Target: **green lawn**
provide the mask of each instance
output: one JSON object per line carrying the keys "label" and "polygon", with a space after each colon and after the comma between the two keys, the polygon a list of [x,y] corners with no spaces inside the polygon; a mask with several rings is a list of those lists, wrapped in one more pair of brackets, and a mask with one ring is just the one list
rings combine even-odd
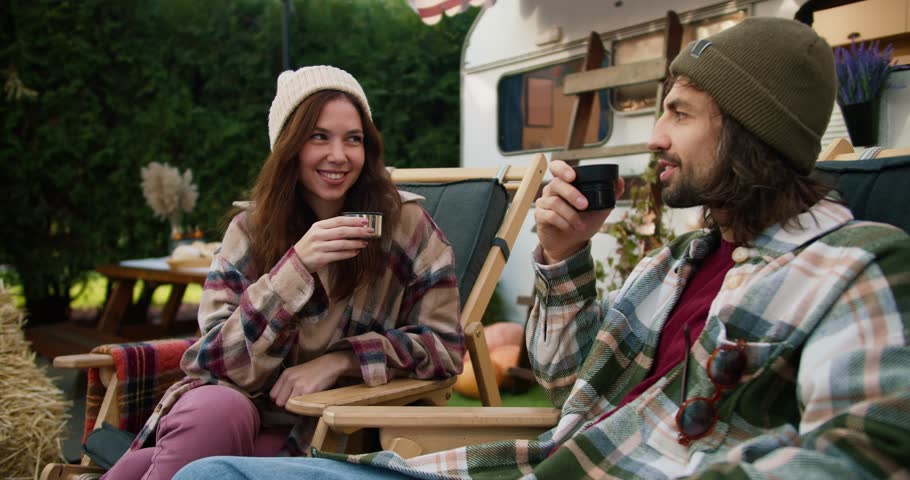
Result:
{"label": "green lawn", "polygon": [[[72,300],[71,307],[79,309],[92,308],[97,308],[103,305],[107,283],[106,277],[97,273],[92,273],[84,286],[78,285],[71,289]],[[189,284],[183,298],[184,303],[199,303],[202,290],[201,284]],[[162,285],[155,289],[152,301],[153,305],[161,306],[165,304],[171,289],[171,285]],[[134,289],[134,300],[138,299],[141,293],[142,284],[140,280]]]}
{"label": "green lawn", "polygon": [[[505,391],[501,392],[503,406],[512,407],[554,407],[546,396],[542,387],[535,385],[527,393],[519,395],[514,395]],[[448,406],[482,406],[480,400],[465,397],[454,391],[452,397],[449,401]]]}
{"label": "green lawn", "polygon": [[[70,305],[72,309],[81,309],[100,308],[104,302],[107,285],[107,278],[97,272],[91,272],[85,284],[74,285],[70,290],[70,294],[73,299]],[[202,286],[197,284],[189,284],[183,296],[184,303],[199,303],[202,291]],[[161,285],[153,292],[152,305],[163,306],[166,302],[171,290],[171,285]],[[25,300],[22,294],[21,285],[13,285],[8,287],[18,309],[25,306]],[[138,300],[141,294],[142,281],[138,281],[134,289],[134,300]]]}

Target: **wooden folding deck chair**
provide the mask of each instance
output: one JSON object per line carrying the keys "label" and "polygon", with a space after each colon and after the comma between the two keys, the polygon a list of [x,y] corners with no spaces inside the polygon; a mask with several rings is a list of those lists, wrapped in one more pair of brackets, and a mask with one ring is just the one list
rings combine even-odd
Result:
{"label": "wooden folding deck chair", "polygon": [[[465,332],[466,342],[484,406],[500,406],[501,401],[480,320],[488,304],[528,210],[540,187],[546,167],[546,157],[538,154],[527,167],[479,168],[393,169],[391,175],[398,187],[426,197],[423,204],[455,248],[456,270],[462,303],[461,322]],[[444,405],[450,396],[454,378],[443,380],[419,380],[401,378],[377,387],[368,387],[361,384],[293,398],[287,404],[288,411],[320,418],[325,408],[337,405],[407,405],[417,402],[433,405]],[[124,428],[127,414],[119,410],[126,394],[128,375],[118,369],[113,356],[104,352],[54,358],[54,365],[59,368],[93,369],[89,373],[98,377],[105,388],[100,404],[85,416],[94,422],[89,428],[99,429],[104,422]],[[81,473],[104,472],[84,455],[79,465],[48,464],[42,473],[42,480],[73,479]],[[340,438],[320,421],[311,445],[324,450],[335,450]],[[157,384],[149,389],[162,393],[166,386]],[[150,398],[151,409],[158,398]],[[178,340],[164,342],[171,345]]]}
{"label": "wooden folding deck chair", "polygon": [[[391,450],[406,458],[463,446],[508,439],[532,439],[557,425],[559,410],[551,408],[509,407],[431,407],[331,406],[323,411],[321,422],[328,430],[340,434],[348,434],[363,429],[378,429],[382,449]],[[910,196],[906,187],[910,182],[910,148],[882,150],[875,159],[857,159],[861,157],[845,139],[837,139],[822,151],[813,174],[824,177],[838,189],[857,219],[889,223],[910,232],[910,209],[895,207],[910,202]]]}

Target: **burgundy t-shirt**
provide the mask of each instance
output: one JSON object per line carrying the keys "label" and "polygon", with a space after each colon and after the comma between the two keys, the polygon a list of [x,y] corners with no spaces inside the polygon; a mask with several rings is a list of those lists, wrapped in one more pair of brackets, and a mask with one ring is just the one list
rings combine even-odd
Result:
{"label": "burgundy t-shirt", "polygon": [[601,421],[626,404],[632,401],[654,384],[684,359],[685,350],[684,325],[689,324],[690,345],[694,342],[704,328],[710,306],[720,289],[726,274],[733,266],[732,253],[735,248],[734,244],[721,240],[721,246],[705,258],[687,284],[681,297],[663,327],[658,343],[654,361],[648,376],[628,393],[617,407],[601,416],[597,421]]}

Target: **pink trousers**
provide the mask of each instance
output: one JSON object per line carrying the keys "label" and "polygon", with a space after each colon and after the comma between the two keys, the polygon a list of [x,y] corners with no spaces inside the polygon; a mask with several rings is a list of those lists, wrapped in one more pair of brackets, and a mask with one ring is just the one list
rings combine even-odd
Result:
{"label": "pink trousers", "polygon": [[161,418],[157,429],[155,446],[127,453],[103,476],[101,480],[169,480],[180,468],[197,459],[219,455],[268,457],[277,455],[285,444],[290,428],[260,430],[259,412],[247,397],[230,387],[208,385],[193,389],[179,398],[170,412]]}

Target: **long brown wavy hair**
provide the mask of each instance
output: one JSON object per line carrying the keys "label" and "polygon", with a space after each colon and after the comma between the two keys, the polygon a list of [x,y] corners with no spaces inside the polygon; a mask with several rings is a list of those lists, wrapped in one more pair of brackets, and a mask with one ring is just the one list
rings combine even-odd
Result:
{"label": "long brown wavy hair", "polygon": [[[721,110],[722,123],[716,155],[719,162],[713,175],[700,193],[702,199],[705,225],[710,228],[721,227],[711,213],[712,209],[725,211],[724,228],[732,232],[735,244],[747,245],[769,226],[780,224],[786,228],[803,227],[797,217],[825,197],[834,187],[817,179],[797,172],[783,155],[744,127],[739,121]],[[665,92],[678,83],[705,92],[686,77],[673,77],[666,81]]]}
{"label": "long brown wavy hair", "polygon": [[[264,272],[272,268],[318,219],[304,198],[304,187],[300,181],[300,164],[299,155],[307,139],[312,135],[324,106],[331,101],[344,97],[357,108],[363,126],[365,159],[360,175],[345,196],[343,210],[348,211],[370,211],[383,213],[383,236],[391,235],[397,226],[401,207],[400,197],[385,167],[382,157],[383,146],[380,134],[355,97],[333,89],[315,93],[304,99],[289,118],[277,139],[271,154],[267,157],[249,196],[254,203],[246,220],[254,265],[258,271]],[[381,275],[387,260],[381,250],[383,242],[374,240],[355,257],[331,264],[329,284],[332,300],[338,300],[353,294],[355,290],[377,279]]]}

